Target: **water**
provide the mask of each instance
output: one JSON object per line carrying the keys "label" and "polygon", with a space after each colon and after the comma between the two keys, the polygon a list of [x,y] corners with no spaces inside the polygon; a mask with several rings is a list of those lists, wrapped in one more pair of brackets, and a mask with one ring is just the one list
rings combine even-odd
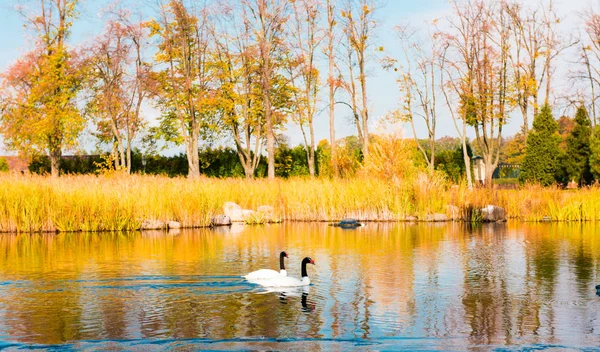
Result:
{"label": "water", "polygon": [[[600,226],[592,224],[529,224],[511,223],[470,228],[457,224],[370,224],[357,230],[344,230],[319,224],[287,224],[238,228],[233,231],[190,230],[177,233],[123,233],[36,235],[0,235],[0,349],[13,350],[39,348],[54,350],[188,350],[192,349],[381,350],[417,349],[422,350],[600,350],[600,297],[596,295],[595,285],[600,284]],[[291,258],[286,261],[289,276],[299,276],[302,257],[311,256],[317,264],[307,268],[313,284],[309,288],[271,292],[244,281],[240,276],[257,268],[277,268],[279,251],[286,250]]]}

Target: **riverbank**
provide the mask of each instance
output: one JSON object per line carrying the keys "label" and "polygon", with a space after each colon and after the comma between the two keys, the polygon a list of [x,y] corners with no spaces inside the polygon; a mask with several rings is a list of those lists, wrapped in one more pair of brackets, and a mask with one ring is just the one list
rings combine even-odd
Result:
{"label": "riverbank", "polygon": [[600,187],[566,191],[560,189],[529,186],[514,190],[499,190],[477,189],[470,191],[464,186],[418,180],[408,184],[393,184],[366,177],[339,180],[321,179],[254,180],[201,178],[197,180],[140,175],[126,176],[64,176],[57,179],[42,176],[5,174],[0,176],[0,232],[108,231],[139,229],[143,221],[151,219],[179,222],[183,228],[209,226],[211,216],[222,214],[225,202],[234,202],[246,209],[256,209],[262,205],[273,206],[277,218],[283,221],[331,221],[349,217],[367,221],[390,221],[423,220],[432,214],[445,214],[451,218],[461,217],[466,210],[491,204],[505,208],[507,218],[525,221],[600,221]]}

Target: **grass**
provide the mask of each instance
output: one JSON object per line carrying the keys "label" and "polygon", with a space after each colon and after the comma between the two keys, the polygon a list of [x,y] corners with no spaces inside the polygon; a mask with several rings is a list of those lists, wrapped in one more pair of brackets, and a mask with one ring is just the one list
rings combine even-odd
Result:
{"label": "grass", "polygon": [[[329,221],[352,217],[362,220],[385,221],[402,221],[408,216],[423,218],[428,214],[449,212],[448,205],[454,205],[463,211],[490,204],[504,207],[509,217],[526,221],[540,221],[547,217],[554,221],[600,221],[600,187],[569,191],[559,189],[528,186],[515,190],[496,191],[485,189],[468,190],[464,185],[453,186],[421,176],[408,183],[383,181],[367,177],[337,180],[297,178],[270,182],[266,180],[222,179],[203,178],[196,180],[158,176],[122,176],[118,175],[98,176],[66,176],[55,179],[48,177],[29,175],[0,174],[0,232],[89,231],[114,231],[139,229],[142,220],[151,219],[180,221],[183,227],[209,226],[211,216],[222,213],[223,204],[228,201],[236,202],[246,209],[256,209],[262,205],[274,206],[276,218],[289,221]],[[247,219],[249,223],[264,223],[263,214],[257,213],[254,218]]]}

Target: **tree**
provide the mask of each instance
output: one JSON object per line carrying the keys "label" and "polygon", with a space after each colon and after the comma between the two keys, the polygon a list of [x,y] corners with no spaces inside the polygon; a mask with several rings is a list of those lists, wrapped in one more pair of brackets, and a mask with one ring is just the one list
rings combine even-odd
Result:
{"label": "tree", "polygon": [[290,8],[290,0],[243,0],[242,5],[249,14],[246,25],[250,26],[254,32],[259,49],[260,69],[263,98],[263,112],[266,124],[267,153],[268,161],[268,179],[275,179],[275,129],[277,122],[273,113],[273,104],[275,99],[274,92],[279,68],[276,62],[278,58],[283,57],[282,52],[287,50],[284,37],[285,33],[285,25],[288,19]]}
{"label": "tree", "polygon": [[160,20],[151,22],[151,36],[158,36],[160,40],[155,58],[162,70],[155,72],[154,79],[157,83],[154,93],[157,98],[157,104],[163,112],[160,119],[162,134],[170,141],[185,145],[188,162],[188,177],[193,178],[199,177],[200,171],[198,152],[201,133],[207,134],[216,129],[215,97],[216,91],[212,61],[212,53],[209,38],[212,31],[208,8],[196,8],[191,5],[186,5],[183,0],[170,0],[167,5],[162,7]]}
{"label": "tree", "polygon": [[509,17],[504,6],[479,0],[471,0],[460,6],[455,0],[454,5],[455,18],[447,20],[452,29],[444,35],[450,55],[447,63],[455,74],[450,82],[458,97],[458,109],[461,113],[463,121],[474,128],[478,147],[481,151],[486,170],[485,183],[490,188],[493,172],[499,163],[503,127],[512,107],[509,86],[510,76],[508,54],[510,47]]}
{"label": "tree", "polygon": [[342,15],[342,25],[346,50],[346,61],[347,77],[345,77],[342,84],[349,97],[350,102],[345,104],[351,108],[354,119],[357,129],[359,140],[362,145],[363,157],[368,159],[369,143],[369,110],[367,88],[367,68],[370,51],[373,47],[373,35],[376,25],[374,18],[375,10],[375,3],[371,0],[346,0]]}
{"label": "tree", "polygon": [[558,170],[560,137],[558,134],[558,122],[553,118],[551,110],[548,105],[544,105],[533,121],[533,128],[530,132],[526,144],[526,152],[519,177],[522,181],[529,182],[538,183],[544,186],[550,185],[556,182],[556,174]]}
{"label": "tree", "polygon": [[590,160],[589,162],[592,175],[595,180],[600,180],[600,126],[596,125],[593,129],[593,133],[590,140]]}
{"label": "tree", "polygon": [[529,132],[529,107],[533,106],[533,116],[537,116],[540,104],[539,97],[543,83],[546,83],[544,102],[548,105],[553,69],[552,62],[563,50],[573,45],[570,41],[560,37],[558,25],[560,21],[553,7],[552,0],[547,6],[541,5],[534,9],[528,8],[520,2],[507,3],[502,3],[510,19],[513,47],[509,52],[510,64],[512,68],[513,76],[512,86],[514,90],[516,103],[520,110],[523,118],[523,128],[526,139]]}
{"label": "tree", "polygon": [[109,20],[104,34],[95,40],[93,45],[90,49],[90,63],[92,67],[88,80],[91,93],[91,98],[88,104],[88,112],[95,117],[98,123],[99,136],[101,140],[110,143],[115,143],[115,168],[125,168],[130,174],[132,158],[132,143],[137,133],[144,126],[140,115],[141,105],[147,94],[145,83],[148,72],[148,65],[142,61],[142,46],[145,38],[144,23],[131,23],[126,19],[130,14],[121,12],[116,20]]}
{"label": "tree", "polygon": [[[316,56],[318,47],[322,38],[322,31],[318,26],[320,19],[319,14],[322,10],[319,1],[313,0],[297,0],[292,3],[293,13],[291,24],[292,51],[293,59],[291,63],[291,77],[290,82],[293,87],[294,112],[295,120],[299,127],[303,136],[310,176],[315,177],[315,142],[314,119],[316,113],[320,87],[319,71],[316,67]],[[306,128],[308,129],[308,138],[307,133]]]}
{"label": "tree", "polygon": [[82,76],[82,66],[66,43],[76,12],[77,0],[39,0],[39,13],[23,14],[28,26],[31,26],[37,35],[35,49],[22,57],[2,75],[3,80],[1,92],[3,102],[0,132],[4,135],[7,146],[24,154],[47,154],[50,159],[52,176],[58,176],[63,149],[76,146],[79,135],[85,126],[85,122],[78,109],[75,100],[81,88]]}
{"label": "tree", "polygon": [[246,21],[237,21],[238,16],[246,18],[246,13],[238,8],[227,7],[222,9],[221,22],[218,29],[213,32],[213,37],[216,44],[216,69],[220,86],[218,98],[218,104],[224,126],[232,135],[235,145],[237,154],[243,167],[246,178],[253,178],[260,161],[261,151],[264,145],[265,129],[265,122],[263,110],[263,99],[258,45],[252,41],[251,27],[242,24]]}
{"label": "tree", "polygon": [[522,124],[521,130],[511,137],[505,139],[502,144],[501,155],[501,160],[507,163],[512,164],[522,164],[524,160],[526,152],[526,141],[524,127]]}
{"label": "tree", "polygon": [[335,92],[337,85],[337,80],[335,80],[334,75],[336,55],[335,44],[335,28],[336,24],[335,9],[335,5],[332,0],[326,0],[327,14],[327,27],[326,36],[327,40],[326,51],[326,55],[328,62],[328,77],[329,99],[329,117],[330,139],[330,157],[333,174],[332,173],[333,178],[338,176],[337,167],[335,125]]}
{"label": "tree", "polygon": [[[420,42],[408,26],[397,27],[398,34],[405,57],[402,66],[397,59],[389,58],[384,59],[384,68],[390,68],[399,73],[398,83],[401,94],[401,109],[395,113],[400,120],[410,122],[414,138],[420,151],[430,170],[433,171],[435,166],[435,157],[437,113],[437,94],[439,87],[439,77],[441,73],[439,61],[441,52],[437,47],[438,43],[433,37],[429,36],[430,49],[426,51],[424,43]],[[427,150],[419,143],[415,125],[415,118],[423,121],[427,130],[427,136],[428,146]]]}
{"label": "tree", "polygon": [[587,111],[582,105],[577,110],[574,120],[575,124],[571,133],[566,140],[567,147],[564,164],[565,170],[570,180],[576,182],[580,185],[587,185],[591,184],[593,177],[590,166],[590,156],[591,152],[590,148],[591,126]]}

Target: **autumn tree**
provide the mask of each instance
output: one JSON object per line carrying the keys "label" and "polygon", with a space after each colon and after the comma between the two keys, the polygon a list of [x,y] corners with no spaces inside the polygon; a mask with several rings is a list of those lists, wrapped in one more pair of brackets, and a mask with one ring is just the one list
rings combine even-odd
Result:
{"label": "autumn tree", "polygon": [[509,16],[505,8],[496,3],[490,3],[478,0],[471,0],[462,5],[454,2],[454,18],[447,20],[451,30],[444,36],[449,50],[448,63],[456,74],[452,83],[459,97],[458,108],[462,115],[463,121],[474,128],[477,143],[485,165],[485,184],[491,187],[492,175],[499,162],[503,127],[512,108],[509,83],[510,76],[508,55],[510,48],[510,35]]}
{"label": "autumn tree", "polygon": [[267,144],[268,174],[269,179],[275,179],[275,147],[276,127],[278,122],[273,110],[274,100],[276,99],[274,87],[283,67],[277,64],[277,60],[283,56],[283,52],[288,50],[285,39],[285,26],[289,18],[291,1],[287,0],[242,0],[242,6],[248,15],[245,24],[252,28],[259,50],[259,59],[264,120]]}
{"label": "autumn tree", "polygon": [[345,48],[345,66],[346,74],[342,83],[350,101],[344,104],[350,107],[357,130],[359,139],[362,145],[363,157],[368,158],[369,130],[369,109],[367,89],[367,75],[368,63],[375,49],[373,45],[374,33],[377,23],[374,18],[376,6],[374,0],[346,0],[341,13],[341,23]]}
{"label": "autumn tree", "polygon": [[259,53],[258,45],[253,41],[253,35],[250,28],[236,19],[247,15],[242,9],[230,6],[220,8],[220,20],[212,35],[216,45],[215,53],[217,78],[220,85],[218,100],[218,105],[225,130],[232,134],[235,145],[236,151],[247,178],[253,178],[259,162],[265,138],[265,121],[263,111],[263,95],[261,89],[260,63],[258,59]]}
{"label": "autumn tree", "polygon": [[209,132],[215,128],[216,114],[214,110],[216,89],[212,63],[211,22],[207,8],[198,8],[181,0],[172,0],[162,7],[159,19],[151,22],[151,35],[159,38],[158,50],[155,56],[155,60],[160,70],[153,75],[157,86],[154,92],[158,106],[162,112],[160,120],[162,134],[169,141],[185,145],[188,162],[188,176],[192,178],[199,177],[200,171],[198,149],[201,132]]}
{"label": "autumn tree", "polygon": [[319,71],[316,66],[317,50],[323,35],[319,24],[321,20],[319,14],[322,10],[320,2],[316,0],[297,0],[292,3],[293,13],[290,21],[291,45],[290,81],[292,89],[294,107],[293,116],[302,133],[307,156],[309,172],[310,176],[315,177],[315,143],[314,118],[316,114],[320,87],[320,78]]}
{"label": "autumn tree", "polygon": [[1,131],[8,147],[28,155],[42,153],[49,155],[52,176],[58,176],[61,157],[64,149],[75,146],[79,135],[86,125],[76,105],[76,97],[81,87],[82,73],[80,62],[77,62],[72,50],[67,44],[70,30],[77,13],[77,0],[39,0],[39,10],[35,13],[21,13],[26,21],[26,26],[34,30],[37,36],[34,50],[23,56],[2,75],[3,80],[1,92],[2,100]]}
{"label": "autumn tree", "polygon": [[97,119],[100,139],[114,144],[115,158],[115,166],[131,172],[131,163],[132,143],[137,133],[143,125],[140,113],[143,101],[147,94],[145,84],[149,65],[142,61],[143,44],[145,40],[144,23],[132,23],[126,18],[130,17],[128,13],[119,13],[116,20],[111,19],[107,22],[105,33],[94,41],[93,45],[90,49],[90,63],[92,67],[89,77],[91,96],[87,111]]}
{"label": "autumn tree", "polygon": [[[551,82],[551,76],[554,70],[553,61],[562,51],[573,44],[572,39],[562,38],[559,34],[559,28],[560,20],[557,15],[551,1],[546,5],[539,5],[535,8],[529,8],[521,2],[516,1],[501,3],[510,19],[509,23],[513,46],[508,52],[513,78],[511,84],[515,96],[514,98],[523,118],[524,133],[526,139],[529,132],[529,114],[536,116],[541,105],[549,102]],[[545,83],[544,101],[540,103],[540,92]]]}
{"label": "autumn tree", "polygon": [[559,149],[560,137],[558,134],[558,122],[553,118],[551,110],[548,105],[544,105],[535,118],[533,122],[533,128],[527,139],[525,157],[521,169],[522,171],[519,177],[522,181],[529,182],[538,183],[544,186],[548,186],[556,182],[556,176],[559,166],[558,164],[560,151]]}

